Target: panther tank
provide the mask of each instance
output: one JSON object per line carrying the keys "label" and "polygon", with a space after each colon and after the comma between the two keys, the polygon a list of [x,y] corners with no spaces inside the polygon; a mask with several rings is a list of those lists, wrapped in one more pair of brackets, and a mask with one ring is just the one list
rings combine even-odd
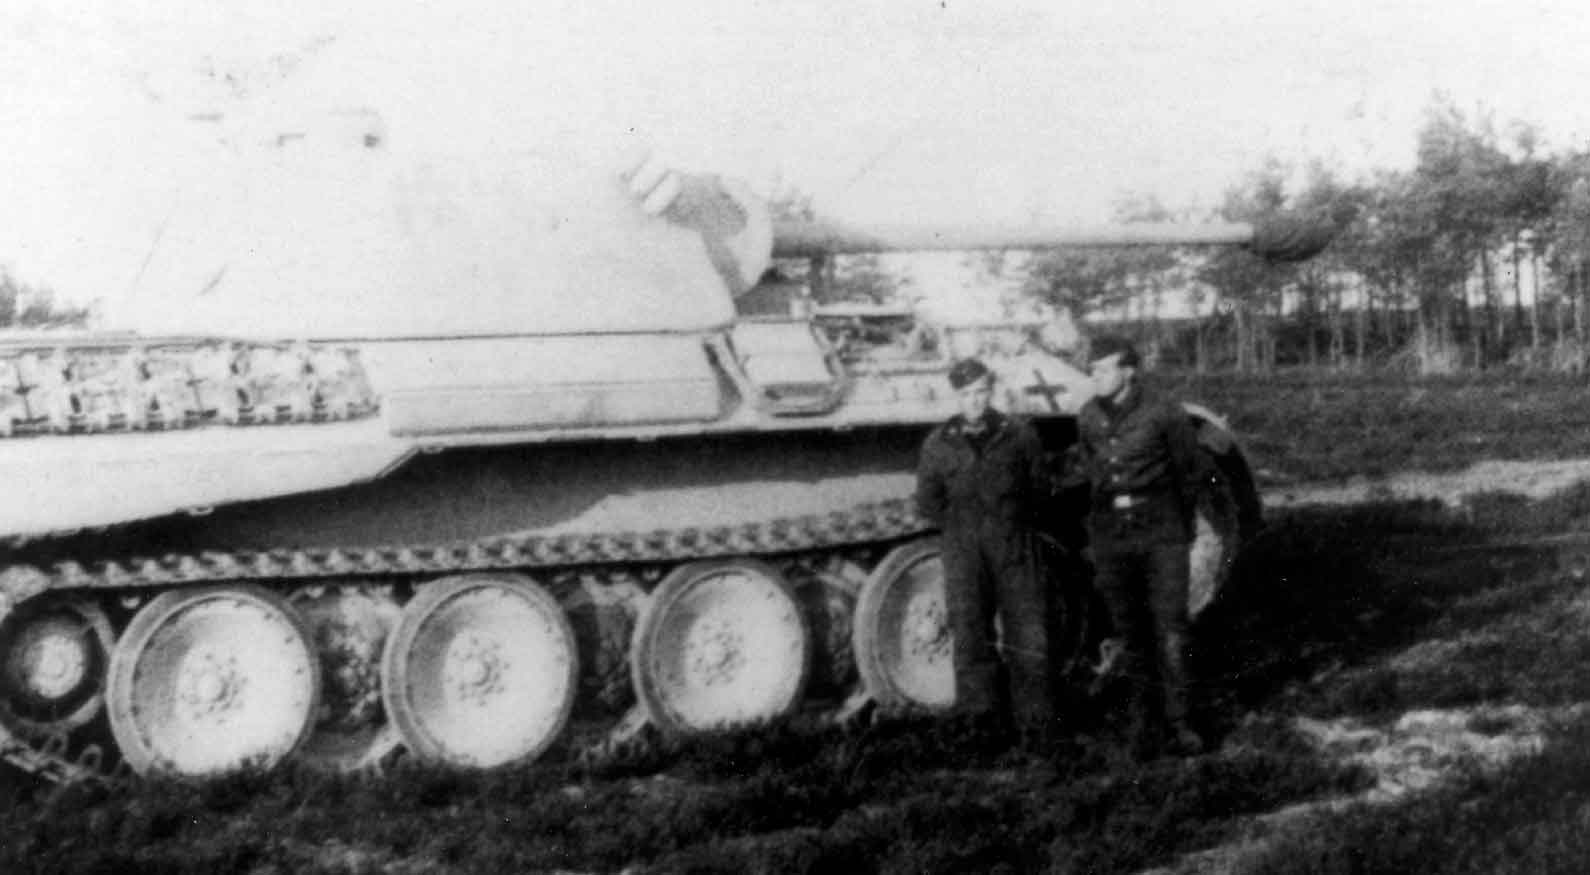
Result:
{"label": "panther tank", "polygon": [[[1290,258],[1316,246],[1316,234],[1242,227],[1129,226],[1094,229],[866,227],[779,221],[739,183],[655,166],[583,167],[535,154],[424,158],[390,152],[381,137],[366,135],[329,157],[296,138],[266,159],[197,171],[150,245],[109,328],[0,336],[0,750],[12,764],[55,780],[124,771],[198,776],[295,759],[340,771],[378,767],[399,755],[464,768],[496,768],[653,726],[672,735],[766,721],[803,707],[839,714],[864,702],[935,709],[953,702],[940,566],[932,530],[911,506],[916,449],[926,430],[955,410],[944,375],[955,357],[979,354],[1000,374],[999,406],[1032,417],[1057,457],[1073,438],[1073,415],[1090,394],[1086,378],[1055,349],[1045,317],[938,322],[906,307],[820,306],[767,271],[773,259],[890,251],[1172,243],[1241,246]],[[1196,603],[1206,602],[1257,504],[1240,449],[1217,416],[1188,409],[1223,476],[1201,511]],[[1059,494],[1052,513],[1061,664],[1085,663],[1089,596],[1077,554],[1078,504]]]}

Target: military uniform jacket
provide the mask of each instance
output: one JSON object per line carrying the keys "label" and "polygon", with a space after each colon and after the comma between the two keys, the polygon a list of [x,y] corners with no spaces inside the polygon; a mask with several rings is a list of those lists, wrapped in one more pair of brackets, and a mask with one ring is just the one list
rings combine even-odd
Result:
{"label": "military uniform jacket", "polygon": [[990,411],[985,433],[977,440],[967,437],[965,419],[958,415],[936,428],[924,442],[920,455],[916,498],[919,512],[949,534],[994,528],[1008,530],[1019,527],[1030,528],[1035,524],[1035,503],[1045,485],[1042,468],[1042,447],[1036,431],[1026,421]]}
{"label": "military uniform jacket", "polygon": [[1096,538],[1118,536],[1141,538],[1167,537],[1190,539],[1193,531],[1193,513],[1204,470],[1193,426],[1180,406],[1161,397],[1139,383],[1120,405],[1096,398],[1086,403],[1078,415],[1081,471],[1091,489],[1093,512],[1090,516],[1090,533]]}

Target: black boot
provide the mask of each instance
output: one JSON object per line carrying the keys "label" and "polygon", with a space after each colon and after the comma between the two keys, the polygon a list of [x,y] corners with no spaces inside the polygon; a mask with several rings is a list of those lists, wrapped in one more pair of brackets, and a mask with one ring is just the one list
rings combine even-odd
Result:
{"label": "black boot", "polygon": [[1138,763],[1150,762],[1159,755],[1164,739],[1164,728],[1162,722],[1146,707],[1146,703],[1137,702],[1132,707],[1126,734],[1127,750],[1132,760]]}
{"label": "black boot", "polygon": [[1187,757],[1202,754],[1207,748],[1206,742],[1200,734],[1186,723],[1180,721],[1173,724],[1171,728],[1170,752],[1177,756]]}

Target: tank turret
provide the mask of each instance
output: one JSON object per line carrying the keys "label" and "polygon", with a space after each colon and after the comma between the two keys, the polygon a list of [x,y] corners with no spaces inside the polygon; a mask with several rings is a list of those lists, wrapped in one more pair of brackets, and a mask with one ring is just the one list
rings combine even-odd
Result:
{"label": "tank turret", "polygon": [[[1311,229],[1158,226],[1078,231],[776,225],[743,185],[644,165],[613,173],[530,155],[423,158],[389,153],[386,138],[361,138],[349,154],[286,153],[220,167],[186,191],[131,281],[115,330],[0,337],[0,479],[0,754],[19,766],[62,780],[113,768],[198,775],[293,757],[334,769],[370,768],[399,753],[458,767],[489,768],[534,758],[571,733],[576,747],[652,725],[680,734],[769,719],[805,705],[841,714],[863,702],[941,708],[953,698],[934,532],[911,505],[915,451],[925,431],[955,409],[943,375],[957,356],[984,355],[1002,376],[1000,405],[1033,418],[1053,454],[1064,452],[1089,383],[1045,342],[1045,318],[935,323],[906,308],[842,308],[752,317],[734,307],[773,257],[917,249],[1170,243],[1244,246],[1275,257],[1298,257],[1324,237]],[[1240,450],[1215,416],[1190,410],[1223,477],[1200,512],[1195,608],[1209,601],[1257,504]],[[1058,663],[1083,664],[1096,629],[1078,562],[1077,508],[1059,505],[1053,537]]]}

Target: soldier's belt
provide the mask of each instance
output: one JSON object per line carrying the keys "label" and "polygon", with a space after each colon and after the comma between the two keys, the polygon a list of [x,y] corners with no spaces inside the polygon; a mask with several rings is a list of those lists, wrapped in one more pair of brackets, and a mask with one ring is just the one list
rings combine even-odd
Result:
{"label": "soldier's belt", "polygon": [[1114,512],[1128,512],[1141,508],[1157,501],[1163,501],[1171,497],[1172,493],[1167,490],[1152,490],[1127,493],[1113,493],[1101,496],[1099,501],[1095,503],[1095,510]]}

